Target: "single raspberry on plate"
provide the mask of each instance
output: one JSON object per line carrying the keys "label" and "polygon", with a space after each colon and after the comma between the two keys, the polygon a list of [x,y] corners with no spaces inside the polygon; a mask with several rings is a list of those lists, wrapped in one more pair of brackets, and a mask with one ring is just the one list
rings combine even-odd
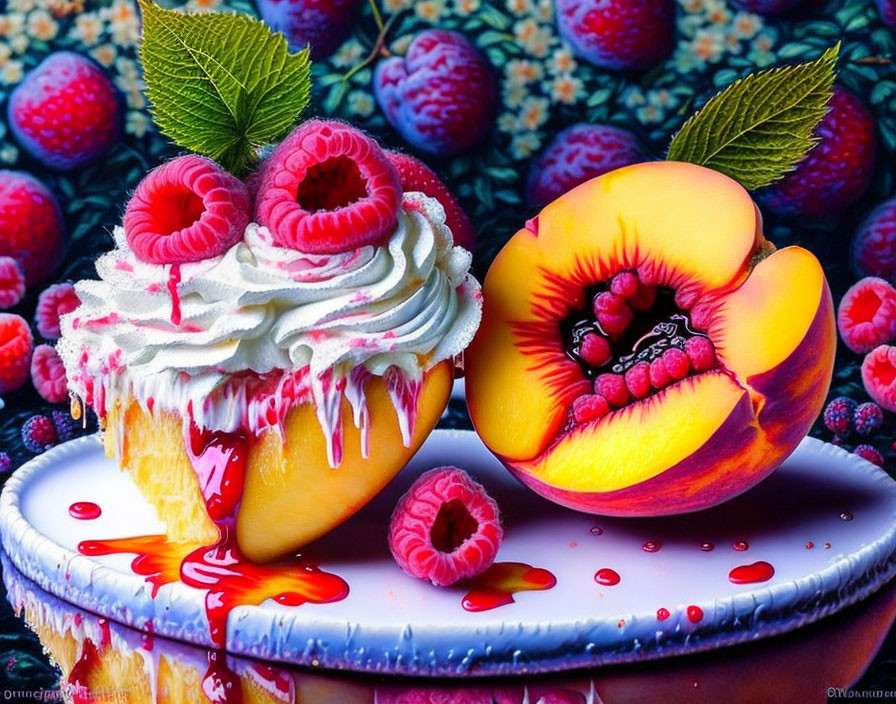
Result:
{"label": "single raspberry on plate", "polygon": [[830,401],[823,412],[823,423],[830,431],[840,436],[848,435],[853,430],[853,421],[855,412],[857,405],[853,399],[841,396]]}
{"label": "single raspberry on plate", "polygon": [[393,151],[386,151],[387,156],[399,175],[402,188],[405,192],[418,191],[440,202],[446,213],[446,224],[453,234],[455,243],[470,251],[474,250],[476,242],[476,233],[469,218],[453,195],[432,169],[417,159],[409,155]]}
{"label": "single raspberry on plate", "polygon": [[880,467],[884,467],[884,459],[881,453],[873,446],[866,444],[860,444],[854,450],[854,454],[855,454]]}
{"label": "single raspberry on plate", "polygon": [[795,169],[778,182],[756,193],[764,205],[777,214],[789,216],[820,218],[839,215],[862,196],[869,184],[874,163],[875,143],[875,125],[871,114],[858,98],[843,87],[835,86],[829,105],[829,111],[822,119],[815,131],[818,143]]}
{"label": "single raspberry on plate", "polygon": [[47,344],[37,345],[34,350],[31,361],[30,369],[32,381],[40,396],[45,400],[51,403],[61,403],[68,399],[66,375],[64,366],[61,359],[53,346]]}
{"label": "single raspberry on plate", "polygon": [[0,169],[0,254],[15,258],[24,270],[26,282],[29,286],[44,280],[56,269],[64,253],[65,231],[61,209],[54,195],[45,185],[28,173]]}
{"label": "single raspberry on plate", "polygon": [[402,136],[417,149],[442,156],[447,156],[467,151],[481,143],[490,133],[494,124],[498,99],[493,68],[487,57],[463,35],[450,30],[430,29],[418,33],[411,42],[404,57],[391,57],[378,63],[374,77],[374,91],[376,99],[387,119]]}
{"label": "single raspberry on plate", "polygon": [[78,428],[78,424],[71,415],[70,412],[54,409],[50,414],[54,426],[56,430],[60,442],[66,442],[74,437]]}
{"label": "single raspberry on plate", "polygon": [[21,316],[8,313],[0,313],[0,395],[13,391],[21,387],[28,378],[30,362],[33,344],[32,334],[26,322]]}
{"label": "single raspberry on plate", "polygon": [[209,159],[195,155],[185,155],[166,162],[149,173],[138,185],[126,208],[123,221],[127,241],[134,253],[144,261],[155,264],[175,264],[202,260],[220,255],[241,239],[250,217],[251,201],[245,184]]}
{"label": "single raspberry on plate", "polygon": [[896,290],[885,280],[874,277],[866,277],[849,288],[838,306],[837,323],[840,335],[847,347],[856,353],[865,353],[884,343],[888,343],[896,337]]}
{"label": "single raspberry on plate", "polygon": [[864,436],[870,435],[876,431],[882,426],[884,419],[884,415],[882,409],[875,402],[867,402],[859,405],[855,410],[853,416],[853,423],[856,431],[859,435]]}
{"label": "single raspberry on plate", "polygon": [[69,170],[94,159],[111,149],[119,140],[121,132],[121,110],[119,96],[114,84],[100,66],[82,54],[69,51],[57,51],[43,60],[11,93],[8,105],[8,123],[15,138],[32,157],[48,168],[59,170]]}
{"label": "single raspberry on plate", "polygon": [[445,466],[432,469],[420,476],[397,504],[390,521],[389,540],[390,549],[397,563],[408,575],[427,580],[438,586],[446,586],[463,579],[479,575],[493,563],[503,536],[497,505],[484,488],[458,467]]}
{"label": "single raspberry on plate", "polygon": [[39,333],[48,340],[55,340],[59,338],[61,333],[59,320],[61,316],[77,308],[80,302],[73,284],[69,282],[61,282],[48,287],[39,294],[35,315],[35,322]]}
{"label": "single raspberry on plate", "polygon": [[884,409],[891,412],[896,412],[896,347],[888,345],[881,345],[866,355],[861,368],[862,379],[866,391],[872,399]]}
{"label": "single raspberry on plate", "polygon": [[14,306],[21,300],[25,293],[26,287],[24,273],[20,265],[14,258],[7,256],[0,256],[0,308],[9,308]]}
{"label": "single raspberry on plate", "polygon": [[621,167],[647,160],[646,152],[633,134],[622,128],[606,125],[580,123],[567,128],[558,134],[548,146],[530,164],[526,188],[526,201],[532,207],[544,206],[581,183]]}
{"label": "single raspberry on plate", "polygon": [[555,0],[558,32],[570,45],[576,55],[601,68],[624,70],[644,70],[654,66],[665,58],[672,49],[675,30],[675,0]]}
{"label": "single raspberry on plate", "polygon": [[882,203],[869,214],[857,229],[852,241],[851,250],[851,260],[853,268],[860,276],[877,276],[885,279],[892,284],[896,282],[896,197]]}
{"label": "single raspberry on plate", "polygon": [[255,207],[255,220],[270,230],[276,244],[303,252],[318,254],[332,254],[349,251],[362,246],[380,244],[395,230],[402,191],[399,176],[387,156],[375,141],[347,123],[331,120],[309,120],[292,132],[265,161],[261,171]]}
{"label": "single raspberry on plate", "polygon": [[55,427],[49,418],[46,415],[38,414],[32,416],[26,420],[22,427],[21,432],[23,443],[26,449],[31,452],[36,454],[41,453],[58,443],[58,436]]}

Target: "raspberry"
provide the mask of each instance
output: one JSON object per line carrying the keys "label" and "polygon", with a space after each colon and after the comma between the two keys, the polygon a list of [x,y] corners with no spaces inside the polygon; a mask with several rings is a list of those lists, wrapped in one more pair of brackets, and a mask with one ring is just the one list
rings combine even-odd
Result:
{"label": "raspberry", "polygon": [[631,298],[637,294],[640,287],[640,283],[636,275],[631,272],[622,272],[613,277],[610,288],[612,293],[627,299]]}
{"label": "raspberry", "polygon": [[455,243],[470,251],[474,250],[476,242],[476,233],[469,218],[453,195],[433,171],[423,163],[411,156],[393,151],[387,151],[386,155],[398,173],[403,191],[419,191],[441,203],[446,213],[446,224],[453,234]]}
{"label": "raspberry", "polygon": [[588,333],[583,337],[580,352],[582,359],[591,366],[596,368],[601,366],[607,362],[611,357],[611,352],[609,344],[605,338],[594,333]]}
{"label": "raspberry", "polygon": [[572,403],[573,417],[576,423],[584,423],[596,420],[608,414],[611,409],[606,399],[602,396],[598,394],[588,394],[576,398]]}
{"label": "raspberry", "polygon": [[74,437],[78,429],[78,425],[69,412],[55,409],[51,411],[51,418],[60,442],[66,442]]}
{"label": "raspberry", "polygon": [[12,467],[12,460],[6,452],[0,451],[0,474],[4,474],[9,472]]}
{"label": "raspberry", "polygon": [[896,283],[896,198],[892,198],[878,206],[869,214],[858,228],[852,242],[851,251],[852,266],[860,276],[877,276],[888,280],[891,284]]}
{"label": "raspberry", "polygon": [[663,389],[671,383],[672,379],[661,357],[650,362],[650,378],[651,386],[656,389]]}
{"label": "raspberry", "polygon": [[56,199],[45,185],[28,173],[0,169],[0,255],[10,256],[17,260],[24,271],[27,286],[44,281],[57,267],[63,257],[65,233],[61,209]]}
{"label": "raspberry", "polygon": [[40,396],[45,400],[51,403],[61,403],[68,398],[66,375],[62,361],[54,347],[43,343],[35,348],[32,356],[30,369],[32,381]]}
{"label": "raspberry", "polygon": [[26,420],[22,427],[21,433],[24,446],[29,451],[36,454],[41,453],[57,444],[58,440],[58,436],[55,427],[47,416],[39,414],[32,416]]}
{"label": "raspberry", "polygon": [[374,141],[350,125],[333,120],[309,120],[292,132],[275,150],[263,166],[255,208],[255,220],[269,229],[278,245],[309,253],[330,254],[349,251],[362,246],[380,244],[391,235],[395,228],[402,190],[398,174],[386,155]]}
{"label": "raspberry", "polygon": [[685,345],[685,352],[694,370],[698,372],[706,371],[715,367],[716,359],[714,348],[710,340],[707,337],[697,336],[688,339]]}
{"label": "raspberry", "polygon": [[408,575],[427,580],[438,586],[446,586],[463,579],[479,575],[493,563],[503,536],[497,505],[481,486],[459,468],[447,466],[432,469],[420,476],[396,505],[390,521],[389,540],[390,549],[397,563]]}
{"label": "raspberry", "polygon": [[853,453],[880,467],[884,467],[884,459],[881,453],[871,445],[864,444],[856,446]]}
{"label": "raspberry", "polygon": [[113,83],[100,66],[81,54],[68,51],[58,51],[48,56],[13,90],[8,103],[8,123],[15,138],[31,156],[48,168],[60,170],[69,170],[95,159],[110,149],[118,142],[121,131],[121,112],[118,93]]}
{"label": "raspberry", "polygon": [[825,426],[832,432],[841,436],[848,435],[853,428],[853,419],[857,405],[855,401],[847,397],[838,397],[829,402],[823,413],[823,421]]}
{"label": "raspberry", "polygon": [[838,309],[837,322],[841,337],[848,348],[857,353],[865,353],[880,345],[891,341],[896,335],[896,289],[883,279],[872,277],[866,277],[850,287],[841,301]]}
{"label": "raspberry", "polygon": [[663,352],[661,358],[670,376],[674,380],[679,380],[684,378],[690,370],[691,366],[690,360],[683,350],[675,348],[669,348]]}
{"label": "raspberry", "polygon": [[0,313],[0,396],[15,390],[23,385],[28,378],[30,361],[33,344],[32,334],[25,320],[20,316],[8,313]]}
{"label": "raspberry", "polygon": [[862,196],[869,184],[873,167],[875,147],[875,126],[872,116],[858,98],[842,87],[835,86],[829,105],[830,110],[822,119],[815,131],[818,143],[796,169],[774,184],[756,193],[762,203],[776,214],[788,216],[820,218],[839,215]]}
{"label": "raspberry", "polygon": [[673,0],[654,0],[635,2],[631,0],[555,0],[557,24],[561,36],[571,45],[574,53],[598,67],[610,69],[641,70],[651,68],[665,58],[672,49],[675,27],[675,4]]}
{"label": "raspberry", "polygon": [[404,57],[392,57],[378,63],[374,77],[374,91],[376,99],[387,119],[400,134],[417,149],[442,156],[448,156],[469,150],[482,142],[492,130],[498,101],[493,68],[486,56],[461,34],[449,30],[432,29],[420,32],[412,40]]}
{"label": "raspberry", "polygon": [[241,239],[250,217],[251,201],[245,184],[209,159],[194,155],[186,155],[174,159],[154,169],[140,182],[126,207],[123,223],[128,243],[136,255],[144,261],[156,264],[173,264],[196,261],[220,255]]}
{"label": "raspberry", "polygon": [[639,362],[625,372],[624,376],[627,387],[633,398],[638,399],[646,397],[651,390],[650,375],[650,365],[646,362]]}
{"label": "raspberry", "polygon": [[0,256],[0,308],[9,308],[14,306],[20,302],[25,293],[26,287],[24,274],[21,267],[14,258],[6,256]]}
{"label": "raspberry", "polygon": [[892,412],[896,411],[896,346],[882,345],[867,354],[862,364],[861,370],[864,387],[869,396],[884,409]]}
{"label": "raspberry", "polygon": [[883,424],[884,418],[883,412],[877,404],[872,402],[867,402],[859,405],[855,410],[853,420],[856,432],[863,437],[871,434],[878,430]]}
{"label": "raspberry", "polygon": [[618,168],[647,160],[646,153],[635,136],[626,130],[608,125],[594,125],[583,123],[571,126],[560,132],[538,157],[531,162],[526,187],[526,201],[532,207],[544,206],[581,183]]}
{"label": "raspberry", "polygon": [[62,282],[50,286],[40,293],[36,309],[35,320],[38,331],[46,340],[57,340],[60,336],[60,316],[72,311],[80,305],[80,301],[78,297],[73,284],[69,282]]}
{"label": "raspberry", "polygon": [[286,36],[291,51],[298,51],[309,46],[311,58],[316,61],[330,56],[349,36],[353,19],[358,16],[360,0],[257,0],[257,7],[264,21],[276,32],[281,32]]}
{"label": "raspberry", "polygon": [[594,382],[594,389],[595,393],[601,395],[614,407],[621,407],[627,405],[630,400],[630,395],[623,375],[608,373],[597,376]]}

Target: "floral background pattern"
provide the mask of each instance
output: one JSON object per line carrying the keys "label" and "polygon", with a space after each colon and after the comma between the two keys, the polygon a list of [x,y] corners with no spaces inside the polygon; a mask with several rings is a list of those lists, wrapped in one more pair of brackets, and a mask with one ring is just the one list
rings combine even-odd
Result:
{"label": "floral background pattern", "polygon": [[[348,39],[328,58],[314,63],[314,102],[309,113],[340,117],[363,127],[389,147],[414,153],[432,167],[458,196],[479,234],[474,267],[480,278],[497,251],[535,210],[526,204],[526,175],[533,158],[565,127],[581,122],[615,125],[633,132],[649,156],[662,159],[670,138],[692,112],[716,92],[751,70],[814,58],[838,40],[842,41],[839,83],[861,98],[873,117],[878,143],[873,178],[863,197],[839,217],[819,219],[766,215],[766,236],[779,246],[798,242],[815,252],[825,265],[836,302],[859,277],[846,257],[855,229],[875,206],[896,194],[896,30],[884,24],[873,0],[808,0],[790,13],[772,18],[749,13],[724,0],[676,0],[675,43],[667,60],[644,72],[608,71],[577,57],[556,29],[554,0],[379,0],[376,10],[363,2]],[[68,234],[67,252],[53,282],[92,277],[96,254],[111,247],[111,227],[119,220],[128,195],[146,171],[177,152],[154,128],[144,94],[137,54],[141,20],[135,0],[10,0],[0,6],[0,108],[5,116],[9,94],[50,51],[65,49],[88,55],[106,71],[121,94],[124,128],[119,144],[104,157],[70,172],[48,172],[22,150],[3,119],[0,123],[0,168],[29,171],[47,185],[61,203]],[[489,140],[474,152],[444,158],[414,152],[381,112],[373,88],[377,42],[385,23],[384,49],[392,55],[402,55],[417,32],[434,27],[460,31],[485,53],[494,68],[500,104]],[[13,619],[4,602],[0,610],[0,684],[55,687],[57,675],[42,656],[38,642]],[[21,428],[28,418],[66,405],[48,405],[29,383],[5,396],[0,415],[0,467],[5,475],[33,456],[22,443]],[[840,345],[832,395],[868,401],[859,370],[863,358]],[[891,638],[861,686],[885,688],[896,681],[896,640]],[[885,455],[885,468],[896,477],[896,414],[887,414],[883,426],[865,440]],[[191,0],[174,4],[196,11],[229,10],[258,15],[252,0]],[[33,323],[39,293],[44,286],[32,287],[10,311]],[[453,404],[447,423],[461,426],[469,424],[463,407]],[[830,441],[832,434],[819,422],[814,433]],[[92,422],[77,432],[93,432]]]}

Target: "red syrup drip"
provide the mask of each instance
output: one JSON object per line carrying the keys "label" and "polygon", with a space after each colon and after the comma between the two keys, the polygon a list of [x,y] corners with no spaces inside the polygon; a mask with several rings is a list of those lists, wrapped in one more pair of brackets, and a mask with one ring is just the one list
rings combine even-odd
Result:
{"label": "red syrup drip", "polygon": [[758,561],[751,564],[741,565],[734,568],[729,572],[729,581],[735,584],[748,584],[768,581],[775,573],[774,567],[769,563],[765,561]]}
{"label": "red syrup drip", "polygon": [[706,552],[708,552],[714,550],[715,546],[712,542],[703,542],[700,546],[700,550]]}
{"label": "red syrup drip", "polygon": [[250,562],[240,554],[235,538],[235,514],[242,492],[246,455],[246,436],[242,433],[194,431],[195,425],[191,424],[189,441],[191,457],[209,513],[219,530],[219,540],[212,545],[172,542],[163,535],[150,535],[119,539],[82,541],[77,548],[82,555],[97,556],[121,553],[136,553],[130,568],[151,584],[153,598],[162,585],[180,581],[189,586],[205,590],[205,603],[213,647],[225,647],[227,618],[232,608],[242,605],[258,605],[270,597],[287,606],[338,601],[348,596],[349,586],[341,577],[320,570],[317,566],[297,559],[278,564],[260,565]]}
{"label": "red syrup drip", "polygon": [[694,605],[691,605],[687,607],[686,613],[688,620],[693,623],[697,623],[703,619],[704,613],[702,609],[698,606]]}
{"label": "red syrup drip", "polygon": [[740,540],[733,543],[732,548],[736,551],[745,551],[749,549],[749,544],[745,541]]}
{"label": "red syrup drip", "polygon": [[98,518],[102,513],[101,509],[96,503],[87,501],[80,501],[71,504],[69,508],[69,514],[74,518],[80,520],[92,520]]}
{"label": "red syrup drip", "polygon": [[593,526],[590,530],[591,535],[602,535],[603,531],[602,527],[597,526]]}
{"label": "red syrup drip", "polygon": [[208,651],[208,667],[203,677],[201,688],[203,693],[211,704],[239,704],[243,703],[242,691],[239,677],[227,666],[225,654],[219,651]]}
{"label": "red syrup drip", "polygon": [[181,280],[180,264],[171,264],[167,286],[171,299],[172,306],[170,319],[173,326],[179,326],[182,320],[181,311],[181,302],[177,287]]}
{"label": "red syrup drip", "polygon": [[620,581],[620,577],[617,572],[609,568],[601,568],[594,574],[594,579],[598,584],[606,586],[612,586],[617,585]]}
{"label": "red syrup drip", "polygon": [[663,621],[667,620],[670,616],[670,612],[665,608],[659,608],[656,613],[656,617],[658,621]]}
{"label": "red syrup drip", "polygon": [[523,563],[504,562],[494,564],[478,577],[476,583],[462,599],[462,606],[466,611],[477,612],[489,610],[514,602],[513,594],[522,591],[537,591],[551,589],[556,583],[556,578],[550,571]]}
{"label": "red syrup drip", "polygon": [[649,553],[656,553],[661,549],[662,545],[661,541],[646,541],[642,546],[642,550]]}
{"label": "red syrup drip", "polygon": [[88,676],[99,664],[99,655],[96,647],[90,638],[86,638],[81,647],[81,651],[67,678],[71,693],[71,701],[75,704],[92,704],[96,701],[88,686]]}
{"label": "red syrup drip", "polygon": [[810,549],[814,548],[814,543],[811,541],[807,541],[805,545],[806,549]]}

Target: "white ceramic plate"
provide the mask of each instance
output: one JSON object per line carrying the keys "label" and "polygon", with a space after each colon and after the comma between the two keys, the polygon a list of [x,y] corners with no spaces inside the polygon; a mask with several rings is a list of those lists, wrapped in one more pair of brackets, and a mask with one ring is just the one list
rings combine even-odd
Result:
{"label": "white ceramic plate", "polygon": [[[269,600],[260,606],[239,606],[230,613],[226,648],[235,654],[340,669],[425,675],[504,674],[556,670],[652,658],[712,648],[786,631],[816,620],[872,593],[896,573],[896,483],[874,464],[809,438],[775,474],[750,492],[715,509],[685,516],[633,520],[596,518],[554,506],[517,484],[470,431],[434,431],[412,462],[386,490],[357,515],[304,552],[326,570],[344,577],[352,590],[342,602],[286,607]],[[178,583],[166,585],[152,599],[149,585],[131,571],[129,555],[86,558],[75,551],[81,539],[136,536],[164,529],[129,479],[104,457],[96,438],[84,438],[57,447],[19,469],[7,483],[0,501],[0,528],[4,548],[16,566],[47,591],[86,609],[140,628],[151,621],[154,632],[201,645],[210,645],[203,592]],[[506,537],[497,560],[525,562],[551,571],[558,580],[552,590],[517,593],[514,603],[474,614],[461,607],[466,588],[437,588],[401,573],[388,552],[385,527],[397,498],[423,469],[447,463],[463,466],[484,484],[503,510]],[[732,584],[730,569],[763,560],[774,566],[774,577],[762,583]],[[94,501],[104,509],[96,521],[75,521],[67,511],[73,501]],[[599,586],[593,577],[600,568],[613,568],[621,578],[616,586]],[[641,549],[646,540],[663,544],[655,553]],[[688,606],[702,609],[702,619],[692,622]],[[745,551],[732,548],[740,540],[750,545]],[[658,609],[667,609],[669,618],[658,619]],[[700,549],[707,541],[716,546],[709,552]]]}

